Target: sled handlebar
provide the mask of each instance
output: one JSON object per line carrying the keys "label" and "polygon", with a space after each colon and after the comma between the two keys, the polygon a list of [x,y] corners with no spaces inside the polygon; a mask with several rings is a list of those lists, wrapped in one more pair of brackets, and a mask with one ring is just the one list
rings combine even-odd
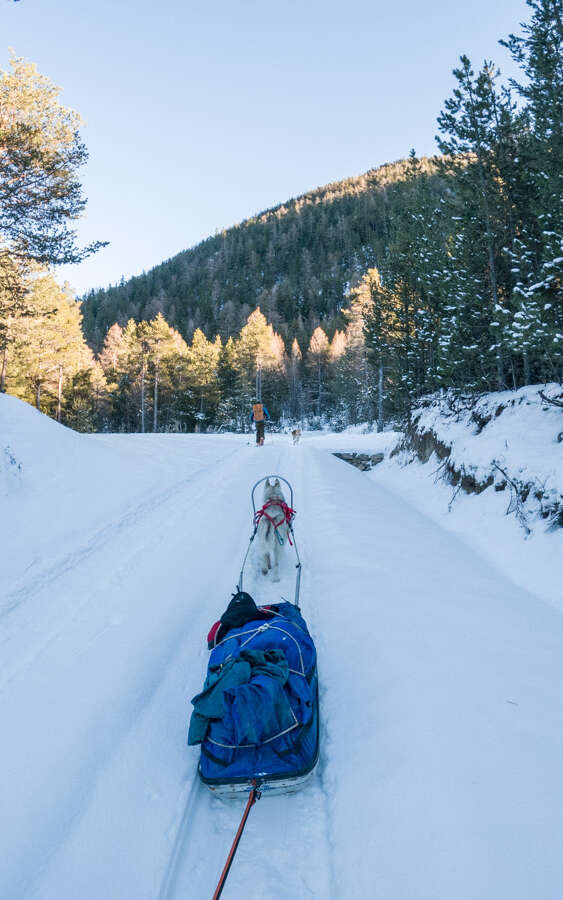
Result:
{"label": "sled handlebar", "polygon": [[253,510],[253,517],[256,517],[257,509],[255,499],[255,492],[259,485],[270,479],[277,479],[286,485],[290,492],[290,500],[288,504],[292,509],[294,505],[293,500],[293,488],[289,481],[282,476],[277,474],[272,474],[263,477],[255,483],[252,489],[251,497]]}

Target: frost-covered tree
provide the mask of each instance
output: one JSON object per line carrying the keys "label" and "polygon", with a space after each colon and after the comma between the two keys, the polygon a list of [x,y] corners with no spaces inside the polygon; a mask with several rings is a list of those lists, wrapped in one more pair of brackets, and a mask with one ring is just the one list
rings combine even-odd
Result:
{"label": "frost-covered tree", "polygon": [[498,136],[497,127],[499,120],[508,117],[511,101],[505,94],[504,104],[495,84],[500,74],[491,62],[486,62],[476,75],[468,58],[464,55],[460,58],[461,66],[453,71],[458,83],[437,121],[441,136],[436,139],[444,157],[443,170],[455,179],[454,207],[458,213],[456,219],[470,242],[471,253],[466,262],[470,261],[471,276],[480,289],[486,283],[489,296],[487,323],[476,336],[480,345],[481,357],[494,359],[495,387],[499,389],[505,388],[504,355],[504,328],[510,294],[501,276],[502,258],[508,240],[504,198],[504,181],[498,165],[497,150]]}
{"label": "frost-covered tree", "polygon": [[515,311],[510,328],[510,339],[514,349],[522,352],[525,382],[538,379],[561,378],[563,374],[563,42],[563,0],[526,0],[533,13],[530,22],[521,24],[522,34],[509,36],[502,44],[508,48],[526,76],[523,83],[513,79],[512,84],[524,101],[529,127],[523,135],[519,150],[519,162],[526,174],[529,197],[528,212],[512,258],[515,277],[514,296]]}

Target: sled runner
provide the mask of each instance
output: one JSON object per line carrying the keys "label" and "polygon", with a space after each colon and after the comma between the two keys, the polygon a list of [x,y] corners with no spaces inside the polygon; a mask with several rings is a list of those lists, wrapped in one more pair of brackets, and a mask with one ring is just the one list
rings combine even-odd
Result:
{"label": "sled runner", "polygon": [[[201,744],[199,777],[216,795],[229,796],[296,791],[311,775],[318,761],[319,739],[318,680],[316,650],[298,606],[300,563],[298,554],[295,604],[285,601],[258,607],[253,598],[241,588],[247,550],[236,592],[220,620],[213,625],[208,635],[209,660],[206,679],[202,692],[194,698],[188,738],[188,744]],[[292,536],[293,494],[290,483],[286,482],[290,491],[287,519]],[[252,497],[255,528],[250,544],[256,532],[257,509],[254,499],[255,489],[265,478],[253,487]]]}

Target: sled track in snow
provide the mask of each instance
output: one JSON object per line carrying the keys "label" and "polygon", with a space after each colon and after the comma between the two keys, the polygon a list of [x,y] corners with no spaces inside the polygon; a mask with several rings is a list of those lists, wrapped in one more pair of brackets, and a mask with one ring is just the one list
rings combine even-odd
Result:
{"label": "sled track in snow", "polygon": [[[318,767],[311,781],[299,792],[271,797],[266,793],[253,810],[225,888],[225,896],[255,896],[261,900],[304,898],[331,900],[337,896],[332,868],[330,807],[325,776],[325,755],[321,744]],[[198,900],[211,897],[244,808],[244,803],[236,800],[221,800],[213,796],[194,773],[194,780],[187,792],[184,806],[157,896],[159,900],[177,900],[188,897]],[[265,461],[264,471],[278,472],[296,480],[296,496],[302,498],[302,470],[295,457],[277,449]],[[288,585],[262,581],[257,566],[248,570],[247,589],[262,602],[274,602]],[[311,597],[311,581],[306,572],[302,596],[305,616],[318,617],[317,608]],[[258,894],[247,893],[249,884],[255,881],[257,871],[261,871],[262,887]],[[287,557],[284,577],[293,578],[294,568]],[[299,547],[303,544],[305,560],[307,556],[306,535],[298,533]],[[301,847],[297,855],[295,842],[298,834]]]}
{"label": "sled track in snow", "polygon": [[[326,791],[320,771],[308,786],[300,792],[272,797],[264,795],[251,814],[251,824],[245,833],[226,886],[228,896],[255,896],[241,893],[241,886],[260,871],[270,874],[263,876],[268,882],[257,896],[268,899],[297,897],[315,900],[337,900],[330,850],[329,817]],[[188,791],[174,841],[155,900],[207,900],[212,896],[245,805],[241,798],[234,800],[214,799],[196,775]],[[295,846],[296,828],[303,828],[305,845],[310,844],[299,860],[295,860]],[[202,836],[193,841],[198,829],[205,831],[212,816],[218,816],[218,825],[202,844]],[[292,885],[287,892],[278,893],[280,883],[291,867]],[[310,873],[309,866],[315,856],[317,869]],[[200,865],[199,871],[195,861],[198,856]],[[306,815],[312,811],[311,820]]]}
{"label": "sled track in snow", "polygon": [[188,791],[182,815],[170,857],[163,876],[157,900],[173,900],[182,869],[185,862],[185,855],[187,851],[189,833],[193,826],[193,821],[201,802],[204,789],[196,773]]}

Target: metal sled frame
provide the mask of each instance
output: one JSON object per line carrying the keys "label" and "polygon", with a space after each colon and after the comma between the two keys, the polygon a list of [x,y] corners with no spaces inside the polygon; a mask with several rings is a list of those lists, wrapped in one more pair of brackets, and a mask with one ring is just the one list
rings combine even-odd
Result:
{"label": "metal sled frame", "polygon": [[[293,509],[293,502],[294,492],[291,484],[287,479],[280,475],[276,474],[272,474],[263,477],[254,484],[251,494],[251,499],[253,511],[253,517],[254,529],[249,541],[248,547],[244,557],[237,586],[239,591],[243,591],[243,579],[245,566],[252,544],[257,532],[258,526],[256,522],[257,507],[255,497],[257,488],[269,479],[277,479],[285,484],[289,490],[290,494],[289,506]],[[295,552],[297,561],[296,566],[296,579],[294,600],[294,604],[299,610],[299,600],[301,573],[301,562],[293,529],[292,523],[288,522],[288,528]]]}

